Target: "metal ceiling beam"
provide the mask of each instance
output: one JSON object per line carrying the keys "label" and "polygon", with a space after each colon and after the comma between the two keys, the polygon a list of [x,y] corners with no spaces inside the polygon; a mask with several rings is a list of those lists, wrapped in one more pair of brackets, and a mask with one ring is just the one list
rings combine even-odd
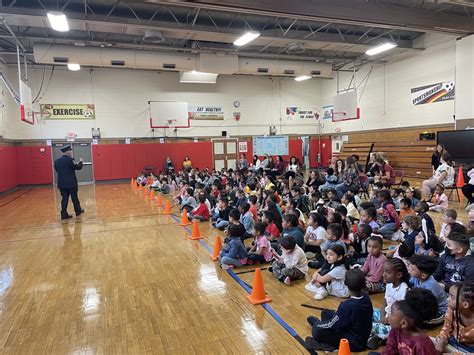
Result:
{"label": "metal ceiling beam", "polygon": [[287,18],[295,18],[326,22],[331,21],[344,24],[422,32],[447,33],[461,35],[468,35],[474,32],[474,18],[444,13],[437,13],[424,8],[413,8],[405,6],[398,6],[368,2],[345,0],[314,0],[310,2],[306,0],[258,0],[144,0],[148,3],[171,3],[175,6],[198,7],[222,11],[271,16],[283,16]]}
{"label": "metal ceiling beam", "polygon": [[[94,16],[94,19],[88,18],[84,18],[83,14],[75,13],[67,13],[71,30],[82,30],[86,24],[90,27],[94,27],[96,32],[101,32],[97,28],[98,26],[103,27],[103,32],[122,33],[117,29],[126,27],[126,33],[142,36],[146,30],[150,29],[155,30],[159,30],[172,33],[172,37],[184,38],[191,32],[197,40],[206,41],[211,41],[218,35],[222,37],[228,36],[223,42],[231,43],[235,37],[240,35],[241,31],[235,29],[220,27],[216,32],[216,27],[212,26],[198,25],[192,26],[191,24],[157,21],[150,23],[139,22],[139,20],[130,18],[125,24],[123,18],[110,16],[107,22]],[[256,42],[264,45],[271,41],[277,41],[276,45],[283,47],[294,41],[300,41],[306,44],[311,48],[311,43],[325,43],[329,44],[334,43],[352,44],[359,47],[358,52],[364,52],[366,48],[375,44],[370,42],[370,37],[366,40],[360,42],[360,36],[356,35],[347,35],[341,36],[340,31],[337,33],[329,33],[317,32],[327,25],[324,25],[315,31],[291,30],[283,37],[286,31],[281,28],[269,29],[261,31],[261,35]],[[23,9],[15,8],[17,9],[3,9],[3,15],[11,25],[26,25],[34,27],[34,23],[38,26],[44,26],[45,13],[43,14],[37,10]],[[400,48],[419,50],[421,48],[412,48],[412,41],[406,40],[397,40],[397,43]],[[172,17],[177,21],[176,15]]]}

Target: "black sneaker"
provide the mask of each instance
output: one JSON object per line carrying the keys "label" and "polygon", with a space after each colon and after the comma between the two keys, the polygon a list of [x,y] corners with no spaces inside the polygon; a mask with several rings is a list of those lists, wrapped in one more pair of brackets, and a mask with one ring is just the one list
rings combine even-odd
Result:
{"label": "black sneaker", "polygon": [[317,323],[320,322],[318,318],[313,316],[309,316],[308,318],[307,316],[307,322],[312,326]]}
{"label": "black sneaker", "polygon": [[61,216],[61,220],[64,220],[72,218],[73,216],[68,214],[68,215]]}
{"label": "black sneaker", "polygon": [[317,269],[321,268],[321,263],[318,261],[310,261],[312,262],[308,262],[308,267],[315,269]]}
{"label": "black sneaker", "polygon": [[370,336],[367,342],[367,347],[372,350],[376,350],[377,349],[383,344],[383,340],[375,336]]}
{"label": "black sneaker", "polygon": [[286,276],[285,275],[281,275],[278,279],[280,282],[284,283],[284,282],[286,278]]}
{"label": "black sneaker", "polygon": [[269,268],[267,270],[272,273],[273,273],[273,267],[269,266],[271,267],[267,267]]}
{"label": "black sneaker", "polygon": [[304,342],[304,346],[309,352],[309,353],[313,355],[317,355],[318,354],[315,350],[317,343],[312,337],[306,337],[305,341]]}
{"label": "black sneaker", "polygon": [[86,212],[85,211],[84,209],[79,210],[81,211],[76,212],[76,216],[78,216]]}

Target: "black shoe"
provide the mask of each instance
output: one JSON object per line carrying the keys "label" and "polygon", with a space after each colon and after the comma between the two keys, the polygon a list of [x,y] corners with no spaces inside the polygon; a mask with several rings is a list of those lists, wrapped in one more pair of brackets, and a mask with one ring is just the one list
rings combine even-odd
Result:
{"label": "black shoe", "polygon": [[321,268],[321,263],[318,261],[310,261],[312,262],[308,262],[308,267],[312,268],[317,269]]}
{"label": "black shoe", "polygon": [[76,212],[76,216],[78,216],[86,212],[84,211],[86,210],[82,209],[78,212]]}
{"label": "black shoe", "polygon": [[376,350],[377,349],[383,344],[383,340],[375,336],[370,336],[367,342],[367,347],[372,350]]}
{"label": "black shoe", "polygon": [[273,267],[269,266],[271,267],[267,267],[269,268],[267,270],[272,273],[273,273]]}
{"label": "black shoe", "polygon": [[321,321],[316,317],[312,316],[308,316],[310,317],[307,317],[307,321],[312,327],[315,324],[319,323]]}
{"label": "black shoe", "polygon": [[284,283],[284,282],[286,278],[286,276],[285,275],[281,275],[278,279],[280,282]]}
{"label": "black shoe", "polygon": [[66,215],[61,216],[61,220],[64,220],[69,219],[73,217],[73,216],[68,214]]}
{"label": "black shoe", "polygon": [[308,350],[310,354],[315,355],[319,354],[314,350],[317,345],[317,342],[311,337],[306,337],[304,344],[304,347]]}

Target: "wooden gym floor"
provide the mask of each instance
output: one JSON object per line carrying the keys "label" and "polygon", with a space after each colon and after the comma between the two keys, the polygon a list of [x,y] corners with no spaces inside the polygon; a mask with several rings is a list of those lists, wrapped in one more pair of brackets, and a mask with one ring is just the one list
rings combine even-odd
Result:
{"label": "wooden gym floor", "polygon": [[[265,307],[251,305],[245,298],[247,285],[252,285],[254,272],[239,273],[256,267],[235,268],[235,275],[222,269],[208,258],[217,234],[222,234],[205,223],[200,223],[200,231],[205,238],[201,241],[190,241],[188,230],[178,225],[177,210],[173,209],[175,216],[164,216],[159,208],[143,198],[140,192],[132,192],[128,184],[100,184],[80,187],[80,199],[86,214],[65,222],[59,220],[59,193],[51,187],[22,189],[0,198],[0,354],[136,354],[140,353],[195,354],[255,353],[290,354],[307,353],[297,340],[311,334],[305,318],[310,315],[320,316],[320,311],[304,307],[300,304],[336,309],[340,300],[330,297],[323,301],[315,301],[304,288],[305,281],[295,282],[290,288],[278,282],[267,271],[262,271],[266,291],[274,300]],[[383,295],[372,296],[375,308],[383,302]]]}

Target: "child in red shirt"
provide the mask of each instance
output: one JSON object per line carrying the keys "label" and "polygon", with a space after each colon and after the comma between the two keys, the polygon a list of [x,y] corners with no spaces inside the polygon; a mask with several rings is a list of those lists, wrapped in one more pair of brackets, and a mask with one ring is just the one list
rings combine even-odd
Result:
{"label": "child in red shirt", "polygon": [[274,213],[271,211],[265,211],[262,219],[265,224],[266,222],[267,226],[265,230],[265,234],[268,240],[273,241],[277,241],[279,238],[281,233],[280,231],[274,222],[274,217],[275,219]]}
{"label": "child in red shirt", "polygon": [[248,198],[249,203],[250,207],[249,212],[251,212],[253,216],[254,222],[258,222],[258,218],[257,203],[258,198],[254,195],[250,195]]}
{"label": "child in red shirt", "polygon": [[205,202],[206,202],[206,198],[204,194],[200,194],[198,198],[199,202],[199,204],[197,208],[196,209],[192,211],[190,215],[193,220],[197,220],[201,222],[204,221],[208,221],[210,217],[210,213],[208,208]]}

